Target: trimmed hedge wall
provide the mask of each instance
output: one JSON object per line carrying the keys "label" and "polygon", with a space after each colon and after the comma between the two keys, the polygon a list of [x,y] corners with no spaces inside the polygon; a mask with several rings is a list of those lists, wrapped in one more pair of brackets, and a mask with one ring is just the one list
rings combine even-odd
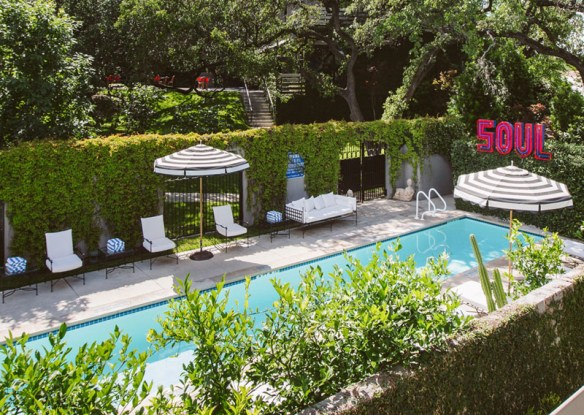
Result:
{"label": "trimmed hedge wall", "polygon": [[[539,161],[532,157],[521,159],[514,154],[503,157],[496,153],[477,153],[476,148],[476,141],[457,140],[453,143],[452,152],[453,177],[455,184],[459,175],[508,165],[513,161],[514,165],[528,170],[534,173],[565,183],[573,198],[574,204],[573,208],[546,212],[538,214],[523,212],[514,212],[514,216],[522,222],[531,224],[541,228],[548,227],[550,231],[554,231],[566,236],[574,237],[584,218],[584,145],[565,143],[554,140],[546,140],[546,151],[550,151],[554,155],[551,161]],[[498,209],[482,209],[469,203],[456,199],[456,208],[505,218],[509,218],[509,211]]]}
{"label": "trimmed hedge wall", "polygon": [[[139,135],[127,137],[116,136],[78,141],[47,141],[26,143],[0,152],[0,199],[7,204],[9,216],[14,232],[11,249],[12,254],[24,255],[41,263],[45,253],[45,240],[44,233],[72,228],[75,242],[84,241],[90,250],[96,249],[104,223],[109,233],[137,245],[141,239],[140,217],[158,213],[160,196],[158,191],[165,177],[153,173],[153,162],[157,158],[201,142],[219,148],[242,148],[251,167],[246,173],[250,198],[248,205],[258,207],[254,213],[258,217],[268,210],[283,206],[286,194],[286,175],[289,151],[297,152],[304,156],[307,190],[312,194],[336,190],[339,176],[339,154],[347,144],[368,141],[387,143],[387,153],[401,165],[402,159],[416,164],[424,155],[436,153],[448,156],[452,141],[461,136],[462,126],[453,119],[424,119],[358,123],[334,122],[306,125],[287,125],[270,129],[258,129],[209,135]],[[406,143],[409,152],[401,153],[400,149]],[[392,180],[396,179],[397,170],[392,172]]]}
{"label": "trimmed hedge wall", "polygon": [[553,302],[545,314],[541,314],[533,307],[516,307],[516,311],[500,321],[500,311],[475,322],[475,329],[459,338],[448,352],[431,354],[428,360],[412,375],[398,378],[395,385],[367,403],[342,413],[346,415],[381,414],[441,414],[506,415],[526,414],[529,408],[540,408],[540,400],[554,393],[565,399],[578,389],[584,381],[584,280],[581,275],[560,301]]}

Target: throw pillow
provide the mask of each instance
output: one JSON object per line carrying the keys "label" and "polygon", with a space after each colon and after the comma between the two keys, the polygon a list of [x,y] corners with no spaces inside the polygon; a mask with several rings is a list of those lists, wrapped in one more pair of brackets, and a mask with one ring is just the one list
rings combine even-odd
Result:
{"label": "throw pillow", "polygon": [[306,199],[305,204],[305,211],[308,212],[309,212],[315,209],[315,206],[314,197],[311,196],[309,199]]}
{"label": "throw pillow", "polygon": [[334,206],[336,205],[334,195],[331,193],[330,193],[323,195],[323,196],[325,207],[329,207]]}
{"label": "throw pillow", "polygon": [[304,197],[300,199],[292,202],[291,202],[294,208],[300,210],[304,210],[305,203],[305,199]]}
{"label": "throw pillow", "polygon": [[325,204],[322,195],[320,195],[314,199],[315,210],[316,208],[317,210],[325,208]]}

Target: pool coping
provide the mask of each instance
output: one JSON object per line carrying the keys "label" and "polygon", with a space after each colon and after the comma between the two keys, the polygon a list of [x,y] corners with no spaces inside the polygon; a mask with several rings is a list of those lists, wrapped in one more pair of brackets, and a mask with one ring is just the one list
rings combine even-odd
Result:
{"label": "pool coping", "polygon": [[[244,283],[248,279],[253,280],[274,273],[292,269],[336,256],[344,255],[356,250],[396,240],[396,239],[440,226],[452,222],[464,219],[468,219],[489,224],[507,229],[508,227],[499,222],[486,219],[482,217],[478,218],[465,213],[459,216],[446,219],[437,223],[432,223],[414,230],[412,230],[375,242],[369,242],[346,249],[332,253],[328,253],[308,260],[302,260],[254,274],[247,274],[230,276],[231,281],[225,283],[223,288],[226,288]],[[185,294],[178,294],[155,299],[133,307],[120,311],[118,310],[78,320],[70,324],[64,322],[52,327],[31,333],[26,333],[29,341],[39,340],[47,337],[51,334],[57,333],[62,324],[67,324],[67,331],[71,331],[92,325],[126,315],[133,314],[145,310],[167,304],[172,300],[177,300],[185,298]],[[210,277],[210,281],[219,278],[225,281],[228,273],[223,273]],[[538,236],[543,236],[543,232],[539,233],[531,230],[523,230],[523,232]],[[205,292],[216,289],[218,282],[209,287],[199,290]],[[477,267],[464,271],[461,275],[470,272]],[[1,340],[0,345],[5,344],[6,340]],[[180,256],[185,253],[179,253]],[[19,338],[22,336],[18,336],[14,338]]]}

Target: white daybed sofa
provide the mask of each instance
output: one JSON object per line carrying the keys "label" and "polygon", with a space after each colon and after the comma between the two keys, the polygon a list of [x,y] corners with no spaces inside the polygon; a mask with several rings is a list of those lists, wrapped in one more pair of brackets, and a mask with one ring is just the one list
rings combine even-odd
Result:
{"label": "white daybed sofa", "polygon": [[357,217],[356,198],[331,193],[320,195],[316,197],[304,198],[299,199],[287,204],[285,211],[285,216],[287,220],[292,220],[300,223],[303,225],[310,225],[330,221],[332,230],[332,220],[355,215],[355,224],[357,224]]}

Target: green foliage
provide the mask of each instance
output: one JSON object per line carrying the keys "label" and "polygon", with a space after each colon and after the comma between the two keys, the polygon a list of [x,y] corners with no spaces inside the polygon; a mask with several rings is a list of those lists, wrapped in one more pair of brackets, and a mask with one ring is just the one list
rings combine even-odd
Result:
{"label": "green foliage", "polygon": [[269,72],[275,68],[275,48],[260,48],[272,44],[277,37],[273,34],[274,27],[281,23],[280,14],[283,10],[281,1],[265,1],[243,2],[236,0],[187,0],[183,2],[167,2],[156,0],[122,0],[120,7],[120,15],[116,25],[117,30],[124,36],[127,60],[133,64],[124,69],[128,79],[144,81],[156,73],[156,68],[166,68],[176,72],[191,73],[193,85],[197,75],[202,72],[212,71],[216,78],[248,78]]}
{"label": "green foliage", "polygon": [[29,336],[24,336],[19,339],[7,338],[6,343],[0,345],[0,401],[2,414],[43,414],[54,415],[68,413],[104,415],[114,413],[118,414],[143,413],[142,409],[137,412],[131,410],[144,401],[150,391],[151,385],[144,382],[144,376],[147,354],[129,350],[129,338],[116,329],[107,340],[84,345],[72,355],[72,349],[67,346],[64,338],[68,328],[63,324],[57,333],[49,335],[50,347],[39,351],[30,350],[26,344]]}
{"label": "green foliage", "polygon": [[391,386],[379,393],[371,400],[351,410],[344,411],[343,415],[382,415],[455,414],[470,413],[478,415],[507,415],[524,414],[531,408],[549,408],[546,404],[558,399],[552,399],[543,406],[542,398],[558,395],[564,401],[584,383],[584,348],[580,347],[584,340],[584,331],[582,317],[584,313],[584,279],[580,276],[571,288],[562,292],[562,299],[549,303],[550,310],[543,315],[533,307],[518,308],[505,316],[494,319],[473,320],[470,332],[456,338],[446,352],[430,353],[424,363],[411,375],[398,373],[389,377]]}
{"label": "green foliage", "polygon": [[152,86],[137,85],[130,89],[124,88],[110,89],[94,98],[99,104],[94,112],[94,116],[99,123],[98,131],[103,134],[108,133],[129,134],[143,132],[159,134],[194,133],[205,134],[246,129],[245,112],[238,93],[228,92],[217,93],[209,97],[203,97],[197,94],[184,94],[172,91],[163,91]]}
{"label": "green foliage", "polygon": [[[567,82],[564,82],[556,87],[550,103],[552,127],[556,130],[561,131],[568,131],[572,125],[577,124],[579,120],[577,119],[584,117],[584,96],[579,92],[573,89],[571,85]],[[582,144],[582,133],[579,140]]]}
{"label": "green foliage", "polygon": [[478,264],[478,268],[481,286],[487,302],[487,307],[489,312],[495,311],[497,307],[502,307],[507,304],[507,299],[503,287],[500,273],[498,269],[495,269],[493,273],[494,281],[490,280],[487,270],[485,266],[474,234],[470,234],[470,238],[471,244]]}
{"label": "green foliage", "polygon": [[134,133],[144,133],[150,126],[153,121],[155,114],[154,104],[161,99],[163,94],[161,90],[153,86],[147,85],[135,84],[125,93],[122,102],[121,112],[125,118],[126,131],[131,134]]}
{"label": "green foliage", "polygon": [[526,415],[547,415],[551,413],[557,407],[562,403],[560,396],[553,392],[541,398],[537,409],[534,407],[530,407],[526,413]]}
{"label": "green foliage", "polygon": [[201,411],[205,408],[214,408],[214,414],[245,413],[241,411],[231,412],[231,408],[243,405],[246,409],[252,406],[251,389],[245,385],[247,367],[255,356],[252,334],[254,319],[248,305],[249,288],[249,279],[246,282],[244,303],[233,307],[229,303],[229,294],[223,290],[224,282],[218,284],[216,289],[205,293],[192,289],[188,276],[179,288],[186,298],[170,302],[166,317],[161,322],[161,331],[150,330],[149,339],[159,348],[186,342],[194,346],[193,359],[186,364],[177,392],[180,399],[176,400],[174,396],[169,397],[164,393],[159,393],[157,400],[171,405],[174,401],[176,413],[183,413],[180,409]]}
{"label": "green foliage", "polygon": [[[376,254],[367,266],[350,257],[347,268],[338,268],[326,278],[318,268],[312,269],[303,276],[299,287],[295,289],[288,283],[272,281],[279,297],[265,313],[263,324],[254,323],[251,315],[259,312],[248,307],[249,280],[243,302],[232,308],[228,307],[229,292],[220,284],[217,290],[203,293],[191,290],[188,282],[183,286],[186,296],[184,301],[173,302],[159,332],[152,331],[150,337],[162,345],[187,342],[195,346],[193,360],[186,365],[178,398],[158,396],[159,401],[176,402],[172,413],[181,413],[188,408],[214,407],[216,414],[239,413],[249,410],[265,413],[293,413],[380,369],[399,364],[415,365],[427,351],[444,348],[449,337],[464,328],[468,320],[455,312],[460,302],[451,294],[442,292],[437,277],[447,273],[446,258],[439,258],[418,271],[412,256],[403,262],[384,251],[383,255]],[[229,412],[237,401],[241,404],[241,412]],[[261,387],[262,394],[255,398],[250,395]]]}
{"label": "green foliage", "polygon": [[120,67],[126,66],[124,56],[126,52],[123,36],[115,27],[115,23],[119,17],[121,0],[62,0],[58,2],[66,13],[78,22],[75,28],[74,34],[77,41],[74,48],[75,51],[92,56],[92,65],[95,71],[94,85],[103,85],[106,76],[120,73]]}
{"label": "green foliage", "polygon": [[529,292],[546,284],[551,280],[551,276],[563,273],[561,258],[563,251],[563,243],[557,233],[549,234],[545,228],[546,236],[540,241],[536,243],[535,239],[528,234],[519,234],[519,229],[522,225],[519,221],[514,220],[509,238],[512,243],[512,251],[506,253],[511,260],[514,266],[525,278],[519,281],[514,281],[513,287],[515,298],[519,297]]}
{"label": "green foliage", "polygon": [[91,106],[87,96],[89,89],[90,57],[73,52],[75,40],[73,36],[74,24],[63,12],[55,14],[53,2],[20,0],[0,0],[0,108],[0,146],[40,138],[66,138],[74,136],[79,137],[86,133],[90,121],[89,112]]}
{"label": "green foliage", "polygon": [[[453,177],[455,184],[459,175],[509,165],[513,161],[514,165],[543,176],[556,180],[565,184],[573,198],[574,208],[549,211],[539,214],[535,214],[520,212],[514,212],[514,216],[523,223],[528,223],[543,229],[547,227],[552,231],[567,236],[575,237],[580,224],[584,221],[584,182],[579,178],[584,177],[584,145],[568,143],[551,140],[546,141],[546,151],[550,151],[553,155],[553,160],[544,162],[539,161],[532,157],[521,159],[514,154],[504,157],[494,153],[477,153],[476,148],[476,141],[459,140],[454,142],[452,146],[452,155]],[[498,216],[502,218],[508,218],[508,211],[499,209],[482,209],[467,202],[456,199],[456,206],[460,209],[477,212],[490,216]]]}
{"label": "green foliage", "polygon": [[[219,148],[242,148],[251,167],[246,173],[249,193],[248,206],[256,207],[255,218],[263,217],[268,210],[281,209],[285,201],[288,152],[297,152],[305,158],[306,187],[309,193],[318,194],[336,190],[340,172],[339,154],[348,143],[367,142],[387,143],[388,147],[386,154],[395,161],[408,160],[415,164],[425,155],[437,151],[443,154],[460,131],[460,124],[448,119],[421,119],[408,121],[357,123],[332,122],[308,125],[287,125],[270,129],[258,129],[209,135],[150,135],[123,137],[116,136],[79,141],[40,142],[28,143],[0,152],[0,199],[7,204],[7,213],[14,231],[11,253],[24,255],[42,265],[45,247],[44,233],[72,228],[75,242],[84,241],[89,249],[96,249],[100,236],[99,223],[104,223],[110,234],[123,239],[131,246],[138,245],[141,239],[140,218],[159,213],[159,193],[164,177],[153,173],[152,166],[155,159],[201,142]],[[396,162],[392,162],[391,180],[395,181],[397,175]],[[400,150],[404,144],[408,147],[404,154]]]}

